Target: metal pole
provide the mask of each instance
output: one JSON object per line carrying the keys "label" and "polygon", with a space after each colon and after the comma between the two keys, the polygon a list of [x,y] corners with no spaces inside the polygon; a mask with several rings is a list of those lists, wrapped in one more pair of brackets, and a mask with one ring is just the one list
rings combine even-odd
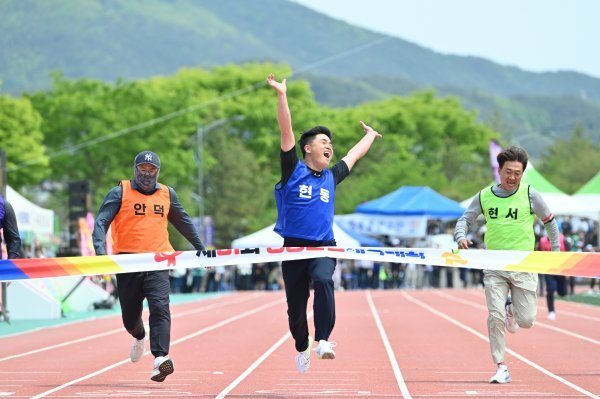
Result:
{"label": "metal pole", "polygon": [[0,311],[3,320],[9,324],[10,324],[9,312],[7,308],[7,293],[8,283],[4,282],[1,284],[2,288],[2,293],[1,297],[2,303],[2,307]]}
{"label": "metal pole", "polygon": [[204,128],[198,126],[196,133],[196,151],[195,149],[197,168],[197,173],[198,215],[198,227],[200,239],[204,241],[204,228],[203,224],[204,212],[204,177],[201,153],[203,148],[203,140]]}
{"label": "metal pole", "polygon": [[242,115],[237,115],[227,118],[222,118],[211,122],[204,126],[197,125],[195,141],[196,143],[196,147],[194,152],[197,169],[197,190],[198,212],[199,224],[198,228],[200,237],[203,241],[207,238],[204,235],[204,176],[202,160],[203,140],[204,135],[209,133],[212,130],[226,123],[234,121],[240,121],[246,118]]}

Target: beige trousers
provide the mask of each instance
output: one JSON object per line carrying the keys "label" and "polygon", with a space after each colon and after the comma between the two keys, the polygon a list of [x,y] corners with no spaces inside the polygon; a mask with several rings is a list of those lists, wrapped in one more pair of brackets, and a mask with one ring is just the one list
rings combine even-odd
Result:
{"label": "beige trousers", "polygon": [[505,315],[505,303],[510,291],[513,305],[513,315],[518,325],[523,328],[529,328],[533,326],[537,312],[537,294],[538,278],[537,274],[518,272],[511,272],[488,270],[484,270],[484,282],[488,312],[487,324],[490,347],[493,360],[496,364],[504,362],[505,352],[505,329],[504,325]]}

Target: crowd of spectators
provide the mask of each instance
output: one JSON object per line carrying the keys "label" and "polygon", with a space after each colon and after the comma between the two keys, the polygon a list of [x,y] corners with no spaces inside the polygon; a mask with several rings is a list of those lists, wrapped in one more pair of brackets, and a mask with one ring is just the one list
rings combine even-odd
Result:
{"label": "crowd of spectators", "polygon": [[[343,290],[368,289],[406,289],[410,290],[440,288],[483,288],[483,275],[482,270],[417,264],[411,263],[391,263],[356,260],[338,259],[336,269],[333,277],[336,289]],[[175,294],[190,293],[259,290],[283,290],[283,283],[280,264],[275,262],[193,269],[177,268],[172,270],[170,274],[171,292]],[[568,251],[591,252],[598,251],[598,224],[590,220],[574,218],[557,218],[558,223],[568,243]],[[389,246],[406,248],[413,247],[445,247],[452,244],[450,235],[442,234],[441,224],[428,228],[431,237],[444,236],[443,245],[435,240],[405,241],[383,237],[383,241]],[[569,278],[568,294],[573,294],[578,287],[584,293],[600,295],[600,279]],[[38,243],[24,247],[24,257],[48,257],[53,254]],[[485,248],[484,244],[485,224],[474,229],[469,237],[474,243],[474,248]],[[98,282],[112,291],[115,280],[109,277],[98,277]],[[537,241],[544,235],[544,226],[540,223],[534,227]],[[544,291],[543,279],[540,279],[540,296]],[[452,230],[453,226],[445,226],[444,231],[447,233]]]}
{"label": "crowd of spectators", "polygon": [[[408,263],[388,263],[359,260],[338,259],[334,276],[334,284],[337,289],[351,290],[356,289],[410,289],[483,287],[483,272],[477,269],[456,268]],[[276,290],[283,289],[280,265],[276,262],[253,264],[241,264],[237,266],[187,270],[173,270],[171,278],[172,293],[199,292],[212,292],[234,290]],[[569,218],[559,218],[558,222],[561,229],[571,244],[569,248],[573,251],[597,251],[597,224],[587,219]],[[416,242],[402,241],[383,237],[388,246],[403,247],[432,247],[449,245],[447,238],[442,245],[433,240],[426,239]],[[591,287],[584,292],[600,293],[600,284],[593,279],[570,278],[570,294],[574,293],[575,285]],[[474,247],[484,249],[485,226],[474,229],[470,239],[475,243]],[[432,237],[443,235],[441,224],[432,224],[428,230]],[[545,234],[542,223],[535,227],[537,240]],[[451,231],[453,226],[445,226],[445,232]]]}

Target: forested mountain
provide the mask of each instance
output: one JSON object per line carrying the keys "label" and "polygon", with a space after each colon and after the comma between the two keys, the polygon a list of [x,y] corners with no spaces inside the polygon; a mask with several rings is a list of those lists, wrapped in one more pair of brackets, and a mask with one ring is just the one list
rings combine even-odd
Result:
{"label": "forested mountain", "polygon": [[336,107],[354,106],[363,102],[383,99],[395,95],[407,95],[421,91],[434,91],[442,97],[451,96],[460,98],[461,104],[466,108],[477,112],[479,120],[485,122],[503,134],[504,139],[516,142],[530,148],[531,155],[538,156],[557,137],[564,138],[577,127],[581,127],[592,138],[600,144],[600,102],[583,99],[578,97],[518,95],[504,97],[475,89],[420,84],[401,78],[374,76],[362,79],[343,78],[316,74],[308,74],[304,77],[310,82],[316,98],[321,103]]}
{"label": "forested mountain", "polygon": [[2,90],[10,92],[39,89],[48,86],[48,71],[61,70],[68,77],[93,77],[109,80],[147,77],[157,74],[172,74],[181,67],[221,65],[225,63],[269,60],[286,62],[296,69],[347,77],[385,76],[406,79],[419,84],[473,88],[499,95],[574,96],[600,100],[600,80],[574,72],[534,73],[499,65],[480,58],[443,55],[400,39],[379,34],[330,18],[287,0],[124,0],[5,0],[0,3],[2,19],[0,26],[0,75],[3,82]]}
{"label": "forested mountain", "polygon": [[465,107],[476,110],[480,120],[496,125],[506,139],[523,137],[540,138],[540,146],[534,147],[534,156],[545,148],[544,143],[555,137],[564,137],[578,125],[600,142],[600,79],[573,72],[535,73],[496,64],[480,58],[443,55],[400,39],[372,32],[323,15],[288,0],[88,0],[5,0],[0,3],[0,49],[0,91],[14,94],[50,88],[50,71],[59,71],[69,78],[91,77],[111,82],[172,74],[184,67],[204,67],[252,61],[283,62],[292,66],[296,76],[310,80],[318,101],[328,105],[343,107],[423,90],[434,90],[440,94],[458,96]]}
{"label": "forested mountain", "polygon": [[[358,120],[366,120],[383,133],[386,141],[378,142],[341,189],[335,212],[348,213],[367,198],[376,198],[401,185],[427,185],[452,198],[463,199],[490,181],[488,143],[491,138],[520,142],[541,160],[539,169],[559,178],[560,187],[572,193],[596,173],[600,160],[600,79],[570,72],[532,73],[475,58],[442,55],[399,39],[351,26],[285,0],[0,0],[0,147],[9,148],[7,159],[8,181],[16,189],[56,182],[58,187],[72,181],[89,180],[93,187],[96,207],[115,182],[131,174],[131,154],[148,148],[163,149],[161,177],[175,186],[185,207],[200,216],[196,198],[202,198],[203,213],[214,216],[217,246],[227,247],[232,239],[272,223],[276,211],[271,188],[279,177],[279,137],[276,119],[276,95],[263,82],[269,71],[279,78],[290,77],[288,87],[296,132],[323,122],[336,133],[336,155],[343,156],[362,134]],[[66,193],[52,193],[48,206],[65,216]],[[196,145],[201,126],[206,127],[202,145]]]}

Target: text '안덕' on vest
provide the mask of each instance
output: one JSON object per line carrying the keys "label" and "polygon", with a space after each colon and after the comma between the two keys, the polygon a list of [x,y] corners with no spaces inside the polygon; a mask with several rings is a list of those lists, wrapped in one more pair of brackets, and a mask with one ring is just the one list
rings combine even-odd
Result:
{"label": "text '\uc548\ub355' on vest", "polygon": [[[147,205],[143,203],[135,203],[133,208],[134,210],[134,214],[137,216],[145,216],[147,213]],[[156,215],[161,215],[159,216],[164,217],[165,210],[164,205],[156,204],[154,204],[152,213]]]}

